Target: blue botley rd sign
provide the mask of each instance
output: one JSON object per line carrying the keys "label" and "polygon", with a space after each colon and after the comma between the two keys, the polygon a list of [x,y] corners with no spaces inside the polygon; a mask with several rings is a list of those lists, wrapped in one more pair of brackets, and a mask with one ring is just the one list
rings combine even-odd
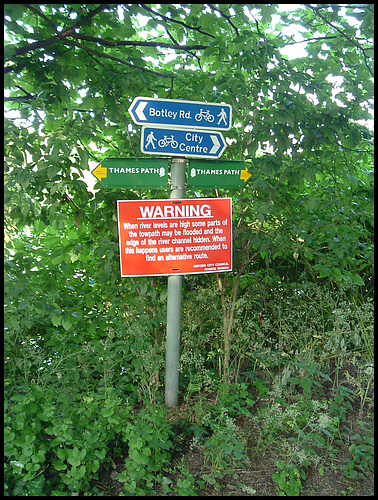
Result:
{"label": "blue botley rd sign", "polygon": [[215,159],[220,157],[226,148],[226,143],[221,133],[195,130],[187,130],[152,127],[142,127],[141,142],[141,151],[146,154],[170,156]]}
{"label": "blue botley rd sign", "polygon": [[232,125],[232,107],[228,104],[224,104],[177,100],[157,99],[145,97],[136,97],[129,108],[129,112],[135,124],[144,126],[149,125],[164,126],[176,128],[187,128],[221,130],[229,130]]}

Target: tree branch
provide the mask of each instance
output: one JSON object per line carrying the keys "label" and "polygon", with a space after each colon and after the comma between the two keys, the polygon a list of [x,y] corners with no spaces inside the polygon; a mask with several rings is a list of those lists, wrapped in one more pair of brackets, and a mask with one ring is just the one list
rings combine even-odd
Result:
{"label": "tree branch", "polygon": [[339,28],[326,19],[323,15],[319,13],[319,7],[315,7],[309,4],[302,4],[305,6],[310,9],[327,24],[333,29],[337,31],[340,35],[346,39],[353,45],[358,48],[358,49],[363,50],[357,42],[351,38],[346,34]]}
{"label": "tree branch", "polygon": [[4,69],[4,75],[5,75],[10,72],[12,71],[16,71],[19,67],[18,65],[14,65],[10,66],[6,66]]}
{"label": "tree branch", "polygon": [[74,24],[71,28],[74,29],[78,28],[84,24],[87,24],[95,15],[103,10],[109,6],[106,4],[101,4],[98,8],[90,12],[86,17]]}
{"label": "tree branch", "polygon": [[225,18],[232,27],[236,33],[237,36],[239,36],[239,31],[234,25],[231,21],[231,16],[228,16],[223,12],[222,11],[211,4],[207,4],[209,7],[215,11],[219,12],[221,16]]}
{"label": "tree branch", "polygon": [[69,197],[67,193],[65,193],[64,196],[68,203],[70,203],[75,207],[77,211],[82,213],[85,218],[89,221],[97,233],[98,234],[103,238],[104,238],[103,234],[100,231],[94,224],[91,220],[86,214],[83,209],[80,209],[75,203],[72,198]]}
{"label": "tree branch", "polygon": [[302,40],[303,41],[298,41],[284,42],[284,45],[281,46],[283,46],[297,44],[301,43],[314,42],[321,40],[325,40],[338,38],[338,35],[333,35],[335,36],[328,36],[311,38]]}
{"label": "tree branch", "polygon": [[367,153],[372,154],[375,152],[372,150],[368,150],[370,149],[364,150],[359,150],[348,148],[342,145],[340,141],[337,141],[338,146],[345,150],[353,152],[362,153]]}
{"label": "tree branch", "polygon": [[47,46],[51,45],[65,38],[74,32],[74,28],[71,28],[66,31],[49,39],[44,40],[36,42],[34,42],[25,46],[16,49],[14,56],[18,57],[17,56],[25,54],[36,49],[43,48]]}
{"label": "tree branch", "polygon": [[[100,39],[80,34],[74,31],[79,27],[87,23],[99,12],[107,7],[107,4],[101,4],[98,8],[89,13],[85,18],[77,22],[66,30],[48,39],[38,41],[16,49],[14,56],[19,56],[34,50],[48,46],[70,37],[80,40],[84,40],[110,47],[127,46],[147,46],[167,48],[187,52],[191,50],[204,50],[208,46],[200,44],[187,46],[181,46],[171,37],[174,43],[138,41],[112,41]],[[110,59],[114,61],[118,62],[131,68],[146,72],[163,77],[169,77],[169,76],[149,70],[145,68],[140,68],[125,61],[93,50],[81,44],[74,44],[84,50],[89,54],[95,54],[101,57]],[[51,25],[53,24],[47,17],[32,6],[27,5],[31,10],[42,17],[47,22]],[[17,69],[18,65],[4,67],[4,75]],[[143,7],[150,12],[156,14],[153,10],[146,6]],[[18,98],[10,98],[7,100],[22,100]],[[190,28],[196,30],[203,33],[200,29],[194,28]],[[185,23],[174,21],[185,26]],[[167,19],[166,16],[160,16]]]}
{"label": "tree branch", "polygon": [[43,48],[47,46],[51,45],[61,40],[74,33],[76,29],[84,24],[88,23],[98,12],[106,8],[108,4],[101,4],[98,8],[88,14],[85,18],[78,22],[62,33],[51,38],[32,43],[20,48],[16,49],[15,54],[11,57],[22,55],[39,48]]}
{"label": "tree branch", "polygon": [[32,101],[34,98],[34,96],[30,96],[22,96],[8,97],[4,97],[4,102],[24,102],[22,101],[28,102]]}
{"label": "tree branch", "polygon": [[150,41],[128,41],[106,40],[76,33],[72,33],[72,38],[93,42],[102,45],[110,47],[129,46],[140,47],[159,47],[185,51],[194,50],[203,50],[209,47],[205,45],[199,45],[183,46],[174,41],[174,44],[157,41],[158,42]]}
{"label": "tree branch", "polygon": [[37,9],[33,6],[29,4],[24,4],[25,6],[44,20],[51,26],[55,29],[54,30],[55,32],[57,28],[55,24],[46,16],[39,10]]}
{"label": "tree branch", "polygon": [[190,26],[181,21],[176,20],[168,17],[157,12],[148,7],[144,4],[139,5],[150,13],[155,14],[153,15],[158,16],[166,21],[176,23],[181,25],[188,29],[194,30],[212,38],[215,38],[215,36],[205,32],[198,28]]}
{"label": "tree branch", "polygon": [[134,70],[137,70],[148,73],[165,78],[171,78],[171,75],[159,73],[148,69],[139,67],[129,63],[121,59],[96,51],[78,43],[76,44],[71,41],[69,42],[84,50],[88,53],[90,54],[94,54],[100,57],[112,60],[119,63],[131,68]]}
{"label": "tree branch", "polygon": [[169,31],[167,27],[164,26],[165,30],[169,37],[172,41],[175,44],[173,45],[178,45],[178,42],[177,42]]}
{"label": "tree branch", "polygon": [[30,101],[34,99],[35,97],[24,89],[19,85],[15,85],[15,87],[16,87],[22,91],[25,95],[23,96],[8,97],[4,97],[4,102],[15,101],[15,102],[20,101]]}
{"label": "tree branch", "polygon": [[347,40],[354,46],[362,52],[365,62],[365,64],[371,76],[374,77],[374,75],[368,63],[367,56],[364,51],[370,49],[365,49],[359,45],[359,43],[354,40],[343,31],[329,21],[321,14],[319,12],[320,7],[315,7],[309,4],[302,4],[305,6],[310,9],[328,25],[333,29],[337,31],[341,36]]}

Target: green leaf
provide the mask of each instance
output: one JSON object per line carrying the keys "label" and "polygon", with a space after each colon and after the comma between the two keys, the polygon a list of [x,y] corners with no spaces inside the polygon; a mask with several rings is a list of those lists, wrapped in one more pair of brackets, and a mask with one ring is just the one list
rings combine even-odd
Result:
{"label": "green leaf", "polygon": [[321,264],[317,264],[313,266],[315,270],[319,272],[319,278],[330,276],[332,272],[332,269],[327,266]]}
{"label": "green leaf", "polygon": [[80,158],[81,162],[80,163],[80,168],[84,170],[89,170],[88,164],[88,160],[89,156],[87,152],[79,148],[78,151]]}
{"label": "green leaf", "polygon": [[72,251],[70,252],[69,253],[70,259],[72,263],[76,262],[79,258],[79,255],[78,255]]}
{"label": "green leaf", "polygon": [[79,450],[78,448],[74,447],[73,449],[69,450],[68,449],[67,460],[73,467],[78,467],[82,462],[86,455],[86,451],[85,449]]}
{"label": "green leaf", "polygon": [[52,320],[53,325],[57,327],[58,326],[62,323],[62,316],[54,313],[53,312],[50,316],[51,322]]}
{"label": "green leaf", "polygon": [[106,407],[101,409],[101,414],[105,417],[109,417],[114,414],[114,409],[112,408],[106,408]]}
{"label": "green leaf", "polygon": [[8,60],[12,60],[12,55],[13,57],[16,53],[17,48],[12,44],[8,44],[4,46],[4,59]]}
{"label": "green leaf", "polygon": [[62,326],[63,326],[65,330],[69,330],[72,326],[72,324],[71,319],[67,316],[65,316],[62,321]]}
{"label": "green leaf", "polygon": [[61,460],[57,461],[56,460],[53,464],[54,468],[58,471],[62,471],[67,469],[67,464],[66,464]]}
{"label": "green leaf", "polygon": [[26,301],[23,301],[19,302],[19,303],[17,307],[20,311],[21,310],[28,308],[30,306],[30,302]]}
{"label": "green leaf", "polygon": [[122,482],[127,482],[131,479],[130,478],[129,474],[127,470],[123,470],[117,477],[117,481]]}
{"label": "green leaf", "polygon": [[360,286],[364,286],[365,284],[364,280],[358,275],[351,275],[350,277],[353,282]]}

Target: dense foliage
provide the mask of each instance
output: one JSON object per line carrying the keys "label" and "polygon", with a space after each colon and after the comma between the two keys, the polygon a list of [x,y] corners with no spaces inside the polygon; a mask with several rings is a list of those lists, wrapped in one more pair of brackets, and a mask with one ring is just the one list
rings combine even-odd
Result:
{"label": "dense foliage", "polygon": [[[5,475],[7,495],[41,495],[95,492],[90,483],[118,457],[126,458],[120,479],[131,494],[150,494],[161,471],[170,463],[175,431],[162,404],[167,287],[165,278],[120,278],[116,210],[116,199],[169,198],[169,190],[108,190],[88,187],[89,170],[104,158],[140,156],[140,128],[133,125],[127,109],[136,96],[229,103],[233,110],[233,128],[225,134],[228,144],[223,158],[246,161],[252,176],[241,191],[187,190],[186,196],[233,197],[233,273],[187,277],[183,281],[181,391],[189,398],[220,387],[211,423],[196,431],[213,466],[217,459],[238,464],[245,455],[230,420],[238,415],[250,418],[253,402],[248,390],[271,391],[271,401],[276,404],[277,380],[288,379],[307,396],[307,407],[297,409],[310,419],[319,409],[310,402],[315,386],[330,376],[330,359],[339,370],[349,356],[358,361],[360,390],[366,395],[371,386],[373,267],[373,134],[370,125],[373,103],[373,5],[298,4],[292,9],[270,5],[212,4],[100,4],[5,4],[5,126]],[[301,432],[308,425],[294,418],[290,429],[297,429],[304,448],[323,447]],[[337,389],[332,403],[346,409],[350,393]],[[324,406],[333,419],[325,430],[333,437],[341,413]],[[176,493],[192,494],[190,478],[181,478]],[[278,463],[277,482],[288,474],[285,464]],[[265,372],[266,385],[253,374],[256,367]],[[297,469],[293,492],[300,492],[300,473]],[[263,424],[259,443],[270,433]],[[305,370],[309,377],[294,376],[295,370]],[[282,492],[290,482],[282,479]]]}

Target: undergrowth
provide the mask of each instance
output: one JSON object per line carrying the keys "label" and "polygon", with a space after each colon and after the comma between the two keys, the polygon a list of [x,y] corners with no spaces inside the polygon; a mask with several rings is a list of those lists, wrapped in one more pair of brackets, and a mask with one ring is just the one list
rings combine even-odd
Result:
{"label": "undergrowth", "polygon": [[[274,453],[276,470],[272,475],[278,495],[302,495],[308,470],[316,470],[321,475],[328,463],[333,463],[341,449],[347,450],[348,458],[338,462],[338,472],[357,485],[373,468],[374,435],[372,421],[374,379],[373,370],[373,311],[371,301],[356,305],[341,294],[313,286],[293,290],[273,291],[268,314],[248,332],[243,326],[243,317],[248,317],[247,325],[251,326],[246,292],[235,321],[235,333],[245,331],[233,353],[234,383],[226,383],[219,378],[215,363],[216,345],[206,351],[206,343],[195,346],[195,328],[189,337],[184,334],[180,371],[182,375],[180,419],[174,426],[173,412],[164,408],[162,391],[154,384],[156,371],[162,362],[151,355],[147,364],[135,364],[140,374],[136,384],[131,381],[131,371],[120,361],[125,349],[114,349],[112,341],[99,343],[104,354],[104,345],[112,357],[112,366],[119,366],[119,374],[104,374],[97,385],[78,382],[77,390],[58,377],[55,383],[45,383],[41,373],[37,383],[18,384],[5,392],[4,465],[4,493],[9,496],[102,495],[97,486],[103,477],[110,474],[112,463],[122,464],[117,480],[126,495],[197,495],[201,492],[219,492],[226,477],[238,477],[236,472],[269,453]],[[201,469],[194,473],[186,461],[187,453],[192,450],[203,458]],[[89,362],[79,358],[82,365]],[[139,352],[136,345],[131,352]]]}

